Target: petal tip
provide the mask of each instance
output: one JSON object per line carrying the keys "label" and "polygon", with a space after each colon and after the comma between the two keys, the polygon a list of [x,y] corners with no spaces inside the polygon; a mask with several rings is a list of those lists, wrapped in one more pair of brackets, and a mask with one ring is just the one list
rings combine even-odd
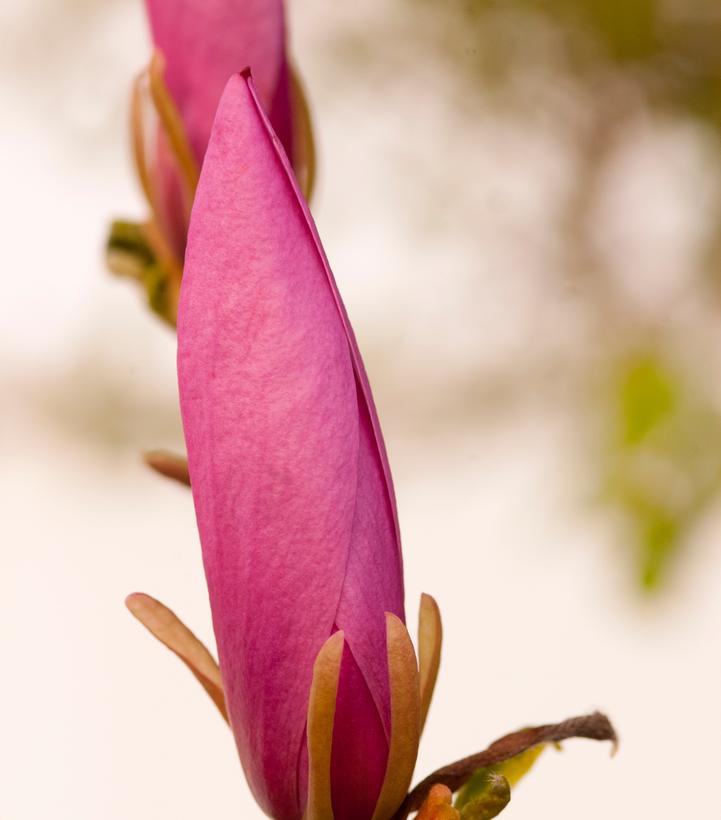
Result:
{"label": "petal tip", "polygon": [[127,595],[124,600],[125,606],[134,616],[147,606],[149,596],[144,593],[138,592],[134,592]]}
{"label": "petal tip", "polygon": [[395,629],[400,628],[404,630],[406,629],[405,625],[401,618],[400,618],[392,612],[386,610],[385,615],[386,623],[387,627]]}
{"label": "petal tip", "polygon": [[421,606],[426,607],[430,607],[436,610],[440,611],[439,606],[435,598],[430,594],[422,591],[421,596]]}

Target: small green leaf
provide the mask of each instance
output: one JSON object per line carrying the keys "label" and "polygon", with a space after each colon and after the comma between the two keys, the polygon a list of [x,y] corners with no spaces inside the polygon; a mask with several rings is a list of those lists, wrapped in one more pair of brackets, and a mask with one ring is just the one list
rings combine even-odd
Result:
{"label": "small green leaf", "polygon": [[120,220],[112,223],[106,245],[106,262],[110,271],[117,275],[136,280],[145,291],[150,308],[159,316],[174,325],[174,311],[175,305],[170,273],[155,256],[152,249],[148,243],[142,225]]}
{"label": "small green leaf", "polygon": [[146,292],[150,308],[163,319],[170,320],[172,305],[170,293],[170,277],[168,271],[158,263],[154,263],[145,267],[141,280]]}
{"label": "small green leaf", "polygon": [[501,776],[510,786],[514,786],[526,775],[545,748],[545,744],[539,744],[528,749],[516,756],[490,767],[479,769],[460,791],[456,800],[456,808],[461,809],[485,794],[490,788],[494,778]]}
{"label": "small green leaf", "polygon": [[146,240],[142,225],[132,222],[120,220],[116,220],[111,225],[106,245],[106,250],[109,256],[117,254],[134,258],[139,268],[144,268],[154,263],[155,259],[153,252]]}
{"label": "small green leaf", "polygon": [[511,788],[508,779],[502,775],[493,773],[488,770],[484,770],[487,774],[485,778],[482,792],[466,803],[461,810],[462,820],[490,820],[502,812],[511,800]]}

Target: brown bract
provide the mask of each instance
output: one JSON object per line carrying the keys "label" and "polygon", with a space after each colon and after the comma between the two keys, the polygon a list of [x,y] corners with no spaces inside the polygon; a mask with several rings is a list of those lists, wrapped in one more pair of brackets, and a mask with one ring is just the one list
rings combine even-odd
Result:
{"label": "brown bract", "polygon": [[[386,634],[391,703],[391,729],[389,751],[385,775],[372,820],[388,820],[403,801],[410,784],[417,756],[421,729],[421,677],[411,639],[403,622],[391,613],[386,613]],[[334,714],[343,643],[342,633],[337,632],[325,643],[316,660],[310,697],[307,729],[309,762],[309,794],[304,820],[333,820],[331,785],[331,761]],[[433,642],[434,651],[426,654],[426,663],[433,667],[440,652],[440,642]],[[428,682],[435,679],[433,675],[425,674]],[[431,689],[426,695],[429,700],[433,688],[430,682]]]}
{"label": "brown bract", "polygon": [[140,622],[162,643],[182,660],[203,687],[227,723],[228,719],[220,670],[217,663],[209,651],[194,634],[171,610],[159,601],[148,595],[141,593],[133,593],[126,598],[126,606],[136,619]]}
{"label": "brown bract", "polygon": [[308,797],[303,820],[333,820],[331,772],[332,743],[336,702],[340,670],[344,647],[344,634],[339,630],[328,639],[319,652],[315,662],[309,700],[307,730],[308,758]]}
{"label": "brown bract", "polygon": [[157,473],[184,485],[190,487],[190,479],[187,458],[162,450],[154,450],[143,453],[143,459],[146,464]]}
{"label": "brown bract", "polygon": [[428,594],[422,593],[419,614],[418,635],[421,714],[421,731],[423,730],[427,717],[439,670],[441,657],[442,635],[442,625],[439,607],[434,598]]}
{"label": "brown bract", "polygon": [[372,820],[386,820],[402,802],[410,785],[417,756],[421,729],[421,705],[418,667],[411,639],[403,622],[393,614],[386,612],[386,633],[391,700],[391,729],[390,744],[385,777]]}
{"label": "brown bract", "polygon": [[[386,612],[386,630],[391,699],[391,738],[385,777],[372,820],[405,820],[413,812],[420,811],[417,820],[460,820],[461,815],[451,804],[451,797],[479,770],[504,762],[540,744],[555,743],[572,738],[584,738],[611,742],[615,751],[618,741],[614,727],[606,716],[598,712],[552,724],[522,729],[504,736],[479,753],[463,758],[434,772],[407,794],[416,760],[422,725],[428,710],[440,662],[442,630],[438,606],[431,596],[423,594],[419,618],[419,665],[405,625],[394,615]],[[339,676],[344,646],[344,633],[337,632],[328,638],[316,657],[309,697],[307,731],[309,770],[308,800],[303,820],[333,820],[331,777],[333,729]],[[133,615],[159,640],[182,660],[205,689],[226,721],[227,717],[220,669],[209,651],[170,609],[150,596],[138,593],[128,596],[126,603]]]}
{"label": "brown bract", "polygon": [[[386,772],[372,820],[388,820],[402,803],[410,785],[416,761],[422,725],[432,696],[440,660],[442,630],[438,606],[431,596],[423,594],[419,622],[420,670],[409,634],[403,622],[393,614],[386,612],[386,638],[391,701],[391,734]],[[309,768],[308,799],[303,820],[333,820],[331,781],[331,766],[333,731],[338,683],[344,646],[344,634],[339,631],[328,638],[316,657],[308,705],[307,737]],[[127,597],[126,604],[133,615],[159,640],[183,661],[210,696],[227,722],[221,675],[217,663],[207,649],[170,609],[152,597],[140,592]],[[456,815],[440,809],[426,820],[455,820]],[[152,459],[154,468],[158,468],[158,459]]]}

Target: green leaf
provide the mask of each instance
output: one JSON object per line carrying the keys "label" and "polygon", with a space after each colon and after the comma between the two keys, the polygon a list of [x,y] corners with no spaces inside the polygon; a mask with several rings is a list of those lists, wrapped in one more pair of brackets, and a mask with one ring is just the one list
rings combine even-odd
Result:
{"label": "green leaf", "polygon": [[[106,244],[106,250],[109,256],[117,254],[134,258],[139,268],[142,269],[154,263],[155,257],[145,237],[142,225],[130,221],[116,220],[111,225]],[[117,271],[122,275],[128,275],[123,271]]]}
{"label": "green leaf", "polygon": [[502,777],[510,786],[514,786],[526,775],[545,748],[545,744],[539,744],[528,749],[516,756],[495,765],[477,770],[458,794],[455,805],[457,809],[462,809],[467,805],[486,794],[492,789],[495,778]]}
{"label": "green leaf", "polygon": [[145,291],[150,308],[159,316],[174,325],[174,303],[170,273],[155,256],[146,238],[142,224],[119,220],[112,223],[106,245],[106,263],[111,272],[119,276],[136,280]]}
{"label": "green leaf", "polygon": [[627,356],[614,365],[615,372],[609,386],[608,431],[600,458],[604,473],[602,484],[604,498],[624,514],[638,564],[640,580],[645,589],[652,590],[660,585],[702,514],[721,489],[721,417],[705,384],[697,384],[672,366],[658,350]]}
{"label": "green leaf", "polygon": [[483,770],[488,773],[484,779],[482,791],[472,799],[465,803],[461,811],[462,820],[490,820],[502,812],[511,800],[511,788],[508,779],[502,775],[493,773],[488,770]]}

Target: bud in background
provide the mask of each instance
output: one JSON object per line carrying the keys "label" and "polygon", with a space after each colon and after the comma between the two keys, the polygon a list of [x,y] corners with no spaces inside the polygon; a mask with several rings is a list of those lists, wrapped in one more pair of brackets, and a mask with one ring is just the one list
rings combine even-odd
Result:
{"label": "bud in background", "polygon": [[305,194],[309,196],[314,169],[314,154],[307,107],[300,87],[286,56],[284,11],[281,0],[145,0],[155,52],[148,68],[135,80],[132,97],[132,137],[134,157],[138,176],[151,211],[147,223],[117,222],[112,225],[107,251],[108,266],[113,272],[135,278],[143,284],[153,310],[174,325],[175,321],[189,216],[218,101],[229,76],[250,65],[258,84],[259,98],[287,152]]}

